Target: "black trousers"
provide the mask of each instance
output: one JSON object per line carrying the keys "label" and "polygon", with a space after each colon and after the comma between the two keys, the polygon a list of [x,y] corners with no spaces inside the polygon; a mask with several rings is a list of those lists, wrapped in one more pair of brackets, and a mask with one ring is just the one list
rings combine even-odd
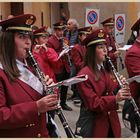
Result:
{"label": "black trousers", "polygon": [[108,138],[114,138],[114,136],[111,126],[109,128],[108,134]]}
{"label": "black trousers", "polygon": [[[68,87],[69,86],[63,86],[63,84],[60,88],[59,86],[60,90],[60,105],[62,105],[66,104],[67,95]],[[64,68],[63,72],[61,74],[57,74],[56,77],[57,82],[58,82],[68,79],[70,77],[70,73],[67,72],[65,68]]]}
{"label": "black trousers", "polygon": [[[76,84],[72,84],[74,85],[71,85],[71,89],[73,92],[72,98],[77,97],[79,97],[80,99],[79,93],[77,92],[79,92],[77,87]],[[73,77],[77,75],[76,69],[73,63],[72,62],[71,69],[70,77]]]}
{"label": "black trousers", "polygon": [[137,133],[137,138],[140,138],[140,130],[137,125],[138,132]]}
{"label": "black trousers", "polygon": [[108,138],[114,138],[114,134],[110,123],[110,119],[109,121],[109,127],[108,134]]}

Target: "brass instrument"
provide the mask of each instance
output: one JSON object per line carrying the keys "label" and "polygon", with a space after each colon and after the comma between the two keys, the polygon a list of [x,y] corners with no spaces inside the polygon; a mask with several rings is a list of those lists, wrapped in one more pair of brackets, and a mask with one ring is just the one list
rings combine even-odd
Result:
{"label": "brass instrument", "polygon": [[[34,68],[39,79],[43,85],[44,89],[44,95],[52,94],[53,92],[53,88],[48,88],[44,79],[45,79],[45,75],[44,74],[41,70],[38,64],[34,58],[34,57],[29,49],[28,52],[27,52],[29,56],[29,58],[33,67]],[[58,115],[61,122],[63,126],[65,131],[68,138],[76,138],[76,137],[69,126],[63,113],[61,107],[59,107],[57,111],[57,115]]]}
{"label": "brass instrument", "polygon": [[[69,46],[67,44],[63,43],[63,49],[59,55],[58,59],[60,59],[63,55],[66,54],[66,56],[68,53],[74,46],[72,45],[72,46]],[[69,57],[71,57],[69,56]],[[70,59],[70,58],[69,59]]]}
{"label": "brass instrument", "polygon": [[59,55],[58,59],[64,55],[64,53],[67,57],[69,66],[72,67],[71,56],[70,58],[69,51],[75,46],[69,46],[68,44],[68,40],[67,39],[63,37],[62,40],[63,49]]}

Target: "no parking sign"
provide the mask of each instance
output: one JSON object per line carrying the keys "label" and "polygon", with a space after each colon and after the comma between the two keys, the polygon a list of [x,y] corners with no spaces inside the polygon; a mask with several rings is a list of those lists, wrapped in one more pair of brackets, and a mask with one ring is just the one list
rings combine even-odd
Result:
{"label": "no parking sign", "polygon": [[115,39],[118,44],[124,43],[125,31],[125,14],[115,14]]}
{"label": "no parking sign", "polygon": [[86,13],[85,22],[85,26],[93,26],[94,25],[99,27],[99,9],[90,9],[86,8]]}

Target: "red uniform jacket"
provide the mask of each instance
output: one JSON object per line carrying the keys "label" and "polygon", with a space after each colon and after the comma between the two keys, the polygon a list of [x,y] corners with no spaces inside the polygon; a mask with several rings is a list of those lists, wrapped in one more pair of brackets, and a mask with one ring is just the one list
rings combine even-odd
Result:
{"label": "red uniform jacket", "polygon": [[36,103],[36,100],[40,99],[41,95],[36,91],[26,84],[18,79],[13,83],[12,84],[10,83],[8,78],[2,69],[0,69],[0,137],[48,137],[48,131],[46,127],[46,115],[44,114],[39,115]]}
{"label": "red uniform jacket", "polygon": [[115,41],[114,37],[108,34],[106,34],[107,47],[108,55],[111,59],[113,64],[114,64],[115,68],[117,68],[117,60],[114,54],[114,53],[116,50]]}
{"label": "red uniform jacket", "polygon": [[39,65],[41,69],[45,75],[50,75],[48,76],[54,80],[55,83],[56,81],[55,74],[54,74],[56,70],[61,69],[62,65],[62,63],[61,59],[59,60],[58,61],[58,56],[54,49],[52,48],[48,48],[47,51],[43,48],[42,47],[38,53],[34,51],[33,54]]}
{"label": "red uniform jacket", "polygon": [[100,72],[101,79],[97,82],[96,80],[95,82],[95,76],[90,69],[86,66],[78,73],[78,75],[83,74],[87,74],[88,76],[88,80],[77,84],[80,92],[79,92],[82,99],[85,107],[90,110],[94,112],[95,116],[95,118],[93,126],[93,131],[92,135],[93,137],[104,138],[108,136],[109,124],[110,123],[115,137],[120,137],[121,135],[121,129],[119,120],[118,115],[116,111],[118,109],[118,105],[116,102],[115,96],[113,95],[112,94],[112,83],[109,75],[105,71],[105,76],[104,74]]}
{"label": "red uniform jacket", "polygon": [[86,48],[85,47],[80,45],[81,44],[77,44],[73,47],[75,48],[72,48],[71,53],[71,57],[74,65],[76,69],[76,73],[80,71],[81,69],[82,67],[83,69],[84,63],[84,59],[86,51]]}
{"label": "red uniform jacket", "polygon": [[[47,42],[48,46],[48,47],[52,48],[57,52],[58,56],[63,49],[62,47],[63,47],[62,43],[61,45],[58,39],[55,35],[52,35],[48,40],[48,44]],[[70,64],[69,66],[68,60],[66,55],[65,55],[61,57],[61,59],[63,63],[62,67],[60,68],[62,69],[57,69],[56,73],[54,74],[58,74],[62,73],[64,67],[65,67],[67,72],[70,73]]]}
{"label": "red uniform jacket", "polygon": [[[130,77],[137,76],[135,75],[140,75],[140,43],[136,41],[135,42],[132,47],[128,50],[126,54],[125,61],[126,66],[129,76]],[[140,83],[135,82],[131,82],[133,83],[130,83],[130,87],[131,93],[134,98],[138,104],[139,108],[140,106]],[[139,40],[140,42],[140,39]]]}

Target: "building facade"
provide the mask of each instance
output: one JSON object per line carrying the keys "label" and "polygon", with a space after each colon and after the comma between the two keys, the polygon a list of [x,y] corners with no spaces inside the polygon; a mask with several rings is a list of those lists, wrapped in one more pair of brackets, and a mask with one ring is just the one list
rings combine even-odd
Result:
{"label": "building facade", "polygon": [[0,19],[2,20],[7,18],[9,14],[16,15],[17,15],[25,13],[30,13],[35,14],[37,18],[36,25],[40,27],[41,26],[47,25],[51,27],[52,27],[52,24],[56,22],[60,19],[61,13],[65,12],[64,13],[68,16],[66,17],[76,18],[79,23],[80,27],[84,26],[85,24],[85,9],[87,8],[100,9],[100,22],[104,20],[106,18],[113,16],[114,14],[118,14],[122,13],[126,15],[126,31],[125,42],[127,41],[131,33],[130,29],[131,27],[138,18],[139,17],[140,7],[140,2],[1,2],[0,5]]}

